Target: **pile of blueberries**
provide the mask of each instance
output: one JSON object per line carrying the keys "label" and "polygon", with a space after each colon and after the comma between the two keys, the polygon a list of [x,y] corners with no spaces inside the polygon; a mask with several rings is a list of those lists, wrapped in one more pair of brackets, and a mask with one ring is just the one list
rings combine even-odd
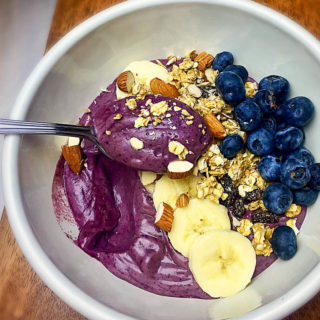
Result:
{"label": "pile of blueberries", "polygon": [[[316,163],[311,152],[303,146],[305,138],[303,127],[310,122],[314,114],[314,105],[307,97],[299,96],[287,100],[290,86],[288,81],[283,77],[276,75],[271,75],[264,78],[258,84],[258,91],[253,98],[246,97],[244,84],[248,79],[248,71],[242,66],[233,64],[233,55],[229,52],[224,51],[216,55],[212,67],[219,72],[215,82],[216,88],[226,103],[234,107],[233,113],[242,130],[248,134],[246,144],[241,136],[237,134],[229,135],[222,141],[220,148],[223,155],[228,158],[233,158],[245,145],[254,154],[262,157],[258,165],[258,169],[265,181],[274,182],[264,191],[263,201],[266,208],[271,212],[278,215],[284,214],[292,203],[307,206],[312,204],[316,201],[320,187],[320,163]],[[296,244],[292,243],[296,237],[292,229],[285,226],[277,228],[272,239],[272,244],[277,255],[285,260],[292,257],[296,250]]]}

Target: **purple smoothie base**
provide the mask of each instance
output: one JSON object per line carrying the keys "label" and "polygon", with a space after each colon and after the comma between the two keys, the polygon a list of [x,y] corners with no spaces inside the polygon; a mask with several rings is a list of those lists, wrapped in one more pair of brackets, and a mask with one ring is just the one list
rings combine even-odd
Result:
{"label": "purple smoothie base", "polygon": [[[188,259],[184,257],[173,248],[165,232],[156,227],[154,223],[156,211],[154,207],[152,197],[142,185],[136,170],[102,156],[96,147],[89,141],[85,140],[82,151],[86,158],[87,165],[78,176],[72,172],[62,157],[58,162],[52,186],[52,199],[55,212],[59,225],[66,221],[71,224],[76,224],[80,232],[78,236],[73,238],[78,246],[87,253],[101,262],[114,275],[136,286],[156,294],[173,297],[211,299],[198,285],[194,279],[188,267]],[[115,80],[109,87],[96,98],[89,108],[92,112],[98,106],[111,104],[115,99]],[[272,253],[269,257],[258,255],[254,277],[261,273],[276,260],[276,256]],[[304,206],[297,219],[296,225],[299,230],[307,213]],[[87,113],[81,118],[80,123],[86,125],[92,125],[91,113]],[[272,227],[285,224],[288,218],[281,216],[279,223],[268,226]],[[251,212],[247,211],[245,217],[250,219]],[[232,212],[228,213],[232,222]],[[164,65],[167,60],[160,60]]]}

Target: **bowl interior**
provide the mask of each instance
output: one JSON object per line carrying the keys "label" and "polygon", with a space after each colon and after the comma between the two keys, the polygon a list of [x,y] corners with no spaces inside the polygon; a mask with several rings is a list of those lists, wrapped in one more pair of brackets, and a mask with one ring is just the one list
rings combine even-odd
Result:
{"label": "bowl interior", "polygon": [[[265,75],[278,74],[287,78],[292,85],[291,96],[304,95],[313,100],[315,106],[320,105],[320,92],[317,87],[320,82],[320,63],[306,47],[284,31],[267,21],[248,12],[221,5],[200,3],[163,4],[129,13],[105,23],[87,35],[61,57],[47,75],[32,100],[27,118],[37,121],[64,122],[74,123],[100,91],[105,88],[129,62],[136,60],[159,58],[174,54],[183,55],[186,51],[194,49],[205,50],[215,53],[225,50],[233,52],[237,63],[246,66],[251,76],[259,81]],[[149,293],[133,286],[115,277],[97,261],[88,256],[66,238],[56,222],[51,203],[51,185],[56,163],[65,138],[53,137],[25,136],[20,147],[19,158],[19,173],[26,215],[35,235],[43,249],[58,269],[87,294],[106,306],[138,319],[191,319],[219,319],[241,315],[275,300],[294,287],[319,264],[320,242],[320,227],[319,202],[309,208],[306,219],[298,239],[299,250],[294,259],[286,262],[278,261],[256,278],[248,288],[236,296],[225,299],[205,301],[194,299],[167,298]],[[320,117],[317,113],[315,118],[306,129],[306,146],[312,150],[318,162],[320,154],[318,131],[320,124]]]}

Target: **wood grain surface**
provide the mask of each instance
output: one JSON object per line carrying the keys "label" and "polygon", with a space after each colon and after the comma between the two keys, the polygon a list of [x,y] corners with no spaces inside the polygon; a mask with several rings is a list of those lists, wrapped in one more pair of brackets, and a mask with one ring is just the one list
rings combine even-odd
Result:
{"label": "wood grain surface", "polygon": [[[35,273],[23,256],[23,255],[16,242],[9,226],[6,214],[4,213],[0,225],[0,273],[1,277],[0,286],[0,320],[7,320],[19,319],[28,320],[84,320],[85,318],[70,308],[55,295],[41,280]],[[94,14],[104,9],[122,1],[120,0],[58,0],[49,35],[47,45],[47,50],[66,33],[78,24]],[[320,39],[320,0],[258,0],[256,1],[273,8],[282,13],[290,17],[307,29]],[[285,320],[320,320],[320,293],[292,315],[288,316]]]}

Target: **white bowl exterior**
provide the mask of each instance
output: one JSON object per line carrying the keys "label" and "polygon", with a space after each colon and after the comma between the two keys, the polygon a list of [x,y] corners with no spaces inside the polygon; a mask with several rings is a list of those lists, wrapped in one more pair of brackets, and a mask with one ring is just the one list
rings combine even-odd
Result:
{"label": "white bowl exterior", "polygon": [[[187,50],[202,49],[215,53],[224,50],[233,52],[237,63],[247,67],[251,76],[258,80],[269,74],[278,74],[286,77],[292,85],[291,96],[302,95],[309,97],[317,107],[320,103],[320,91],[316,88],[320,80],[320,48],[318,42],[309,34],[288,19],[268,9],[247,1],[231,0],[226,3],[217,1],[133,1],[100,13],[71,32],[48,53],[30,77],[18,98],[11,117],[54,122],[74,122],[84,111],[99,92],[106,87],[129,62],[135,60],[159,58],[174,54],[183,55]],[[65,237],[56,222],[51,203],[51,185],[55,167],[64,139],[57,137],[25,137],[20,145],[19,137],[6,137],[4,153],[4,171],[5,199],[10,222],[21,248],[32,265],[48,285],[69,304],[88,317],[94,319],[172,319],[176,320],[219,319],[242,316],[241,319],[280,319],[297,308],[319,290],[320,276],[319,256],[320,252],[320,227],[319,202],[309,208],[305,222],[298,238],[299,251],[293,260],[285,262],[279,260],[259,276],[242,293],[230,298],[210,301],[162,297],[139,289],[111,275],[101,264],[84,253]],[[320,117],[316,112],[316,117],[306,129],[306,145],[314,153],[316,160],[320,162],[319,136]]]}

